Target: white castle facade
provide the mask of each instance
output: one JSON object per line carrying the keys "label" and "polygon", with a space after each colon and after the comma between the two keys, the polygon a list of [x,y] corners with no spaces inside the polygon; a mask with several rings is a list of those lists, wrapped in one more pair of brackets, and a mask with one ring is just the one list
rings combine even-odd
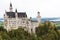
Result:
{"label": "white castle facade", "polygon": [[15,11],[16,12],[13,12],[13,8],[11,2],[10,5],[10,9],[9,7],[10,12],[5,12],[4,17],[4,28],[8,31],[15,29],[17,29],[21,27],[25,29],[24,30],[28,31],[30,34],[31,32],[35,33],[35,28],[39,26],[38,25],[40,22],[41,17],[40,16],[40,12],[37,12],[37,14],[38,14],[36,18],[38,19],[34,21],[35,20],[32,20],[31,16],[29,20],[27,17],[27,16],[26,12],[17,12],[17,8]]}

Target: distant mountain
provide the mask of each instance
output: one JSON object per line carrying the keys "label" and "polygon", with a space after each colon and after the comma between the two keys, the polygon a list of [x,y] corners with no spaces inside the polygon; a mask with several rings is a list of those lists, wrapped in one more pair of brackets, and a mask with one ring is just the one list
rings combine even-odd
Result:
{"label": "distant mountain", "polygon": [[[60,18],[41,18],[41,22],[48,21],[52,21],[57,22],[55,21],[60,21]],[[32,20],[38,20],[36,18],[32,18]]]}
{"label": "distant mountain", "polygon": [[3,22],[4,20],[4,18],[0,18],[0,22]]}
{"label": "distant mountain", "polygon": [[[59,17],[57,18],[41,18],[41,22],[48,21],[52,21],[57,22],[58,21],[59,23],[60,19]],[[4,21],[4,18],[0,18],[0,22]],[[37,19],[36,18],[32,18],[32,20],[36,21]]]}

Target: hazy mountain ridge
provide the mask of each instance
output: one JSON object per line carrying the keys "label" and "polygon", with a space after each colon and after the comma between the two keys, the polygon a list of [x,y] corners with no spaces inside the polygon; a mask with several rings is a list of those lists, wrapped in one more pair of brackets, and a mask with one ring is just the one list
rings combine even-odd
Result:
{"label": "hazy mountain ridge", "polygon": [[[52,21],[57,22],[55,21],[60,21],[60,18],[41,18],[41,22],[48,21]],[[32,18],[32,20],[38,20],[36,18]]]}
{"label": "hazy mountain ridge", "polygon": [[[58,18],[41,18],[41,22],[48,21],[52,21],[57,22],[55,21],[60,21],[60,20],[59,16]],[[4,18],[0,18],[0,22],[4,21]],[[32,18],[33,21],[34,19],[34,21],[38,19],[34,18]]]}

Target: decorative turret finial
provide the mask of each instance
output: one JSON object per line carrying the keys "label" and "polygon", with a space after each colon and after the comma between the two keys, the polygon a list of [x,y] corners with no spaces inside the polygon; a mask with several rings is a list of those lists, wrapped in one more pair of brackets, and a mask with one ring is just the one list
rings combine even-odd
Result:
{"label": "decorative turret finial", "polygon": [[32,17],[29,18],[32,19]]}
{"label": "decorative turret finial", "polygon": [[12,3],[10,3],[10,7],[12,7]]}
{"label": "decorative turret finial", "polygon": [[38,10],[38,15],[40,15],[40,12]]}
{"label": "decorative turret finial", "polygon": [[38,13],[40,13],[39,10]]}
{"label": "decorative turret finial", "polygon": [[17,9],[15,11],[17,14]]}
{"label": "decorative turret finial", "polygon": [[30,17],[30,22],[32,19],[32,17]]}
{"label": "decorative turret finial", "polygon": [[12,11],[13,7],[12,9],[12,3],[10,3],[10,9],[9,7],[10,11]]}

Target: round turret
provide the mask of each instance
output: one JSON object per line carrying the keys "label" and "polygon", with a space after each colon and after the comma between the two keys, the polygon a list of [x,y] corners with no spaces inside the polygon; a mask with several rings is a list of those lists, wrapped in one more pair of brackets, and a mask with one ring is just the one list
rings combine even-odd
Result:
{"label": "round turret", "polygon": [[38,10],[37,15],[37,20],[39,24],[41,20],[40,12]]}

